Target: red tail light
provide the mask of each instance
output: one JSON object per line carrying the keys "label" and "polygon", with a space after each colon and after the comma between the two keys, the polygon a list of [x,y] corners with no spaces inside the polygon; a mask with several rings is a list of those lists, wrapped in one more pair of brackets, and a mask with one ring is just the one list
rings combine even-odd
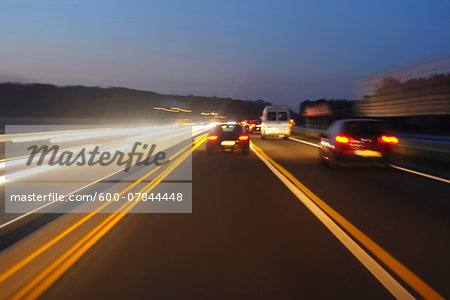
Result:
{"label": "red tail light", "polygon": [[388,136],[384,135],[380,137],[379,136],[378,141],[381,143],[393,144],[397,144],[399,140],[398,139],[397,137],[393,136]]}
{"label": "red tail light", "polygon": [[250,138],[246,135],[243,135],[238,138],[240,141],[246,141]]}
{"label": "red tail light", "polygon": [[215,135],[211,135],[210,137],[209,135],[207,139],[213,141],[217,140],[218,138],[219,137]]}
{"label": "red tail light", "polygon": [[336,136],[335,139],[336,142],[340,143],[347,144],[353,141],[353,138],[344,136]]}

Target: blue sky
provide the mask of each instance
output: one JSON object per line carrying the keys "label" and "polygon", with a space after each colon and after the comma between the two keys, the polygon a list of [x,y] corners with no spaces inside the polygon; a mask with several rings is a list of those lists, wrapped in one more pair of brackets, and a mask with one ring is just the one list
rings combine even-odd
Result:
{"label": "blue sky", "polygon": [[450,54],[450,1],[334,1],[330,0],[302,1],[63,1],[15,1],[0,1],[0,81],[44,82],[62,85],[74,84],[129,87],[165,93],[211,95],[250,99],[262,99],[296,108],[301,100],[323,98],[353,98],[355,79]]}

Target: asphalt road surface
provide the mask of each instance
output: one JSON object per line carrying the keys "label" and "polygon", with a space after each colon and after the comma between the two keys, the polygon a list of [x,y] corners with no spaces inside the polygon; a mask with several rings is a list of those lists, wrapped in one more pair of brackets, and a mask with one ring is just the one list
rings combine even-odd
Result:
{"label": "asphalt road surface", "polygon": [[[291,140],[263,140],[252,134],[253,150],[249,156],[229,153],[207,155],[203,144],[193,152],[193,205],[191,214],[126,214],[81,255],[63,257],[62,261],[72,261],[64,272],[48,272],[47,277],[54,277],[50,284],[37,294],[43,299],[97,299],[116,298],[139,299],[231,299],[263,299],[336,298],[379,299],[418,297],[450,297],[450,223],[449,184],[398,170],[366,167],[332,170],[319,164],[317,148]],[[43,237],[48,238],[76,221],[77,216],[70,216],[73,220],[59,218],[40,229]],[[34,247],[44,242],[31,234],[29,243]],[[55,260],[50,255],[39,259],[44,266]],[[297,193],[293,184],[292,175],[302,186]],[[84,231],[71,238],[74,242],[86,236]],[[270,169],[267,157],[278,164]],[[315,204],[310,205],[306,198],[314,199]],[[68,247],[69,240],[60,251]]]}

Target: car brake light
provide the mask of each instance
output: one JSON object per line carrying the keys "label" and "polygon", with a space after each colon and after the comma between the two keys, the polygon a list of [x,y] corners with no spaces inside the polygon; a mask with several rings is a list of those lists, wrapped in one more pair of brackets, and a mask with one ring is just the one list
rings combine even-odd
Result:
{"label": "car brake light", "polygon": [[249,139],[249,137],[245,135],[243,135],[238,138],[240,141],[245,141]]}
{"label": "car brake light", "polygon": [[207,139],[213,141],[218,139],[218,136],[214,135],[211,135],[210,137],[209,135]]}
{"label": "car brake light", "polygon": [[348,143],[353,141],[354,140],[350,137],[342,136],[336,136],[335,138],[336,142],[345,144],[349,144]]}
{"label": "car brake light", "polygon": [[384,135],[378,138],[378,140],[379,142],[384,143],[393,144],[397,144],[399,140],[398,139],[397,137],[393,136],[386,136]]}
{"label": "car brake light", "polygon": [[252,127],[255,127],[256,125],[257,124],[252,124]]}

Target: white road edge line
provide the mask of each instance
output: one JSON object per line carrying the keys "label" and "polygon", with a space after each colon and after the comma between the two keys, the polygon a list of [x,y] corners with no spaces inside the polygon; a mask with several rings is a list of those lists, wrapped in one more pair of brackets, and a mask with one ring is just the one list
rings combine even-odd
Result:
{"label": "white road edge line", "polygon": [[[449,184],[450,184],[450,180],[443,178],[424,173],[410,169],[391,164],[390,166],[399,170],[411,173],[417,175],[443,182]],[[302,143],[319,148],[320,146],[317,144],[316,144],[306,141],[290,137],[290,141],[291,140]]]}
{"label": "white road edge line", "polygon": [[411,173],[417,175],[425,177],[439,181],[449,184],[450,184],[450,180],[444,179],[446,178],[442,178],[435,176],[431,175],[417,171],[405,168],[396,165],[392,165],[392,163],[390,166],[399,170]]}
{"label": "white road edge line", "polygon": [[318,148],[319,146],[318,144],[302,140],[295,138],[293,138],[292,136],[288,138],[291,140],[293,140],[297,142],[303,143],[308,145],[313,146]]}
{"label": "white road edge line", "polygon": [[323,211],[310,199],[295,185],[278,170],[252,146],[250,146],[252,150],[268,167],[289,189],[333,234],[367,269],[396,299],[416,299],[379,264],[366,252],[349,236]]}

